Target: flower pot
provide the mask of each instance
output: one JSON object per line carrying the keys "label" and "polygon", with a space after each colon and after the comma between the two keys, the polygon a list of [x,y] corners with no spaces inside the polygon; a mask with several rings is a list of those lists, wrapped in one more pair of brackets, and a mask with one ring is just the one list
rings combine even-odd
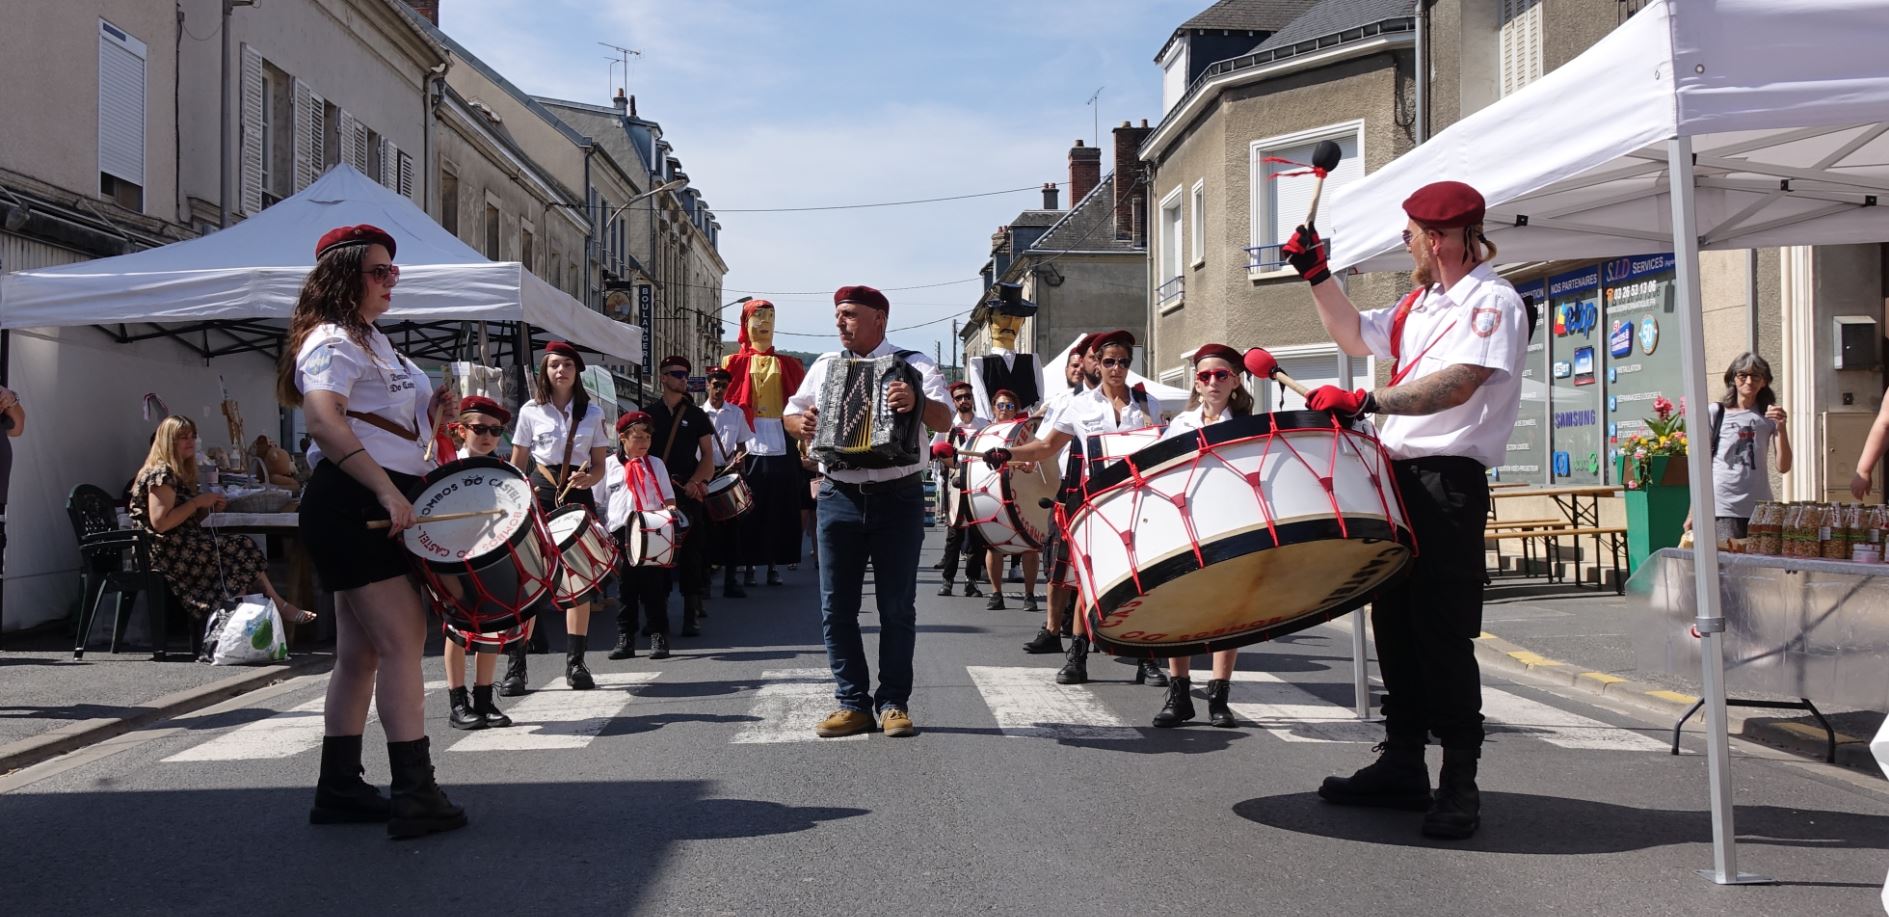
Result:
{"label": "flower pot", "polygon": [[[1629,576],[1648,557],[1659,549],[1678,546],[1690,505],[1688,460],[1686,455],[1662,455],[1648,458],[1645,477],[1641,478],[1634,462],[1622,457],[1616,461],[1618,479],[1626,484],[1625,503],[1627,522],[1627,558]],[[1712,521],[1709,515],[1694,523],[1709,536],[1712,532]]]}

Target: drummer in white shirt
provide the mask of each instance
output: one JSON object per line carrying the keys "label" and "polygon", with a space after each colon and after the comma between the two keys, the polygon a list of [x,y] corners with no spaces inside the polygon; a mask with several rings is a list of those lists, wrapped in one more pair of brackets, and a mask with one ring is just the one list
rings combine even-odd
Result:
{"label": "drummer in white shirt", "polygon": [[[549,341],[535,377],[534,397],[520,408],[512,436],[511,464],[530,476],[541,512],[549,513],[563,505],[575,503],[597,510],[591,488],[600,480],[609,442],[602,407],[592,404],[579,378],[585,367],[580,353],[565,341]],[[585,660],[592,597],[586,595],[566,608],[567,653],[566,684],[574,690],[588,690],[596,686]],[[523,645],[512,651],[514,664],[522,658]]]}
{"label": "drummer in white shirt", "polygon": [[[1194,383],[1187,409],[1172,419],[1163,433],[1163,439],[1198,435],[1197,430],[1232,417],[1250,416],[1253,412],[1254,399],[1242,384],[1243,357],[1225,344],[1211,343],[1199,347],[1193,355]],[[1166,701],[1153,719],[1153,726],[1164,728],[1177,726],[1194,718],[1195,712],[1191,695],[1191,656],[1177,656],[1169,659],[1171,680]],[[1237,659],[1237,649],[1225,649],[1212,653],[1212,672],[1207,688],[1210,724],[1217,727],[1228,728],[1237,725],[1228,703],[1232,675]]]}
{"label": "drummer in white shirt", "polygon": [[[650,415],[639,410],[622,414],[615,425],[623,454],[611,453],[604,462],[603,486],[607,489],[606,529],[621,542],[631,513],[665,509],[676,512],[676,496],[664,461],[648,454],[653,440],[653,423]],[[633,640],[639,609],[644,621],[643,634],[650,639],[650,659],[668,658],[667,602],[672,580],[670,567],[632,565],[629,550],[619,551],[619,634],[633,635],[610,654],[613,660],[635,656]]]}
{"label": "drummer in white shirt", "polygon": [[[1022,647],[1027,654],[1062,654],[1064,649],[1060,638],[1072,632],[1069,610],[1075,598],[1074,579],[1070,571],[1067,547],[1063,542],[1062,526],[1052,518],[1043,554],[1048,593],[1045,623],[1036,636]],[[1047,439],[1054,431],[1054,416],[1074,397],[1084,394],[1100,384],[1099,369],[1095,364],[1092,345],[1101,334],[1092,332],[1081,337],[1068,353],[1064,369],[1065,387],[1058,387],[1046,395],[1041,406],[1038,439]],[[1058,503],[1067,508],[1079,501],[1079,472],[1072,464],[1073,452],[1066,444],[1054,461],[1062,468],[1063,491],[1058,495]]]}
{"label": "drummer in white shirt", "polygon": [[[733,375],[727,370],[716,366],[706,374],[707,399],[701,407],[713,426],[712,459],[718,474],[737,471],[756,435],[743,409],[724,400]],[[747,594],[736,576],[741,557],[740,531],[744,523],[741,516],[721,522],[708,519],[710,551],[709,563],[721,565],[723,572],[723,596],[729,598],[745,598]]]}
{"label": "drummer in white shirt", "polygon": [[[1079,461],[1090,439],[1099,434],[1158,426],[1161,413],[1160,401],[1140,386],[1131,388],[1125,383],[1133,358],[1134,336],[1124,329],[1106,333],[1095,340],[1094,349],[1100,371],[1101,385],[1085,394],[1073,396],[1049,419],[1053,431],[1047,436],[1011,449],[999,448],[985,451],[984,460],[996,466],[1012,461],[1050,461],[1066,446],[1073,446]],[[1078,616],[1065,665],[1056,675],[1058,684],[1079,684],[1088,682],[1087,658],[1090,645],[1086,622]],[[1152,658],[1139,659],[1134,681],[1167,688],[1170,679]]]}

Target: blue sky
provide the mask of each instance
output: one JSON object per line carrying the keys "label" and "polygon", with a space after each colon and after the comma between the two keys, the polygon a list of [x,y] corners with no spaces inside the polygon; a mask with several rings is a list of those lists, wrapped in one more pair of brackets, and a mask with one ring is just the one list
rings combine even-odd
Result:
{"label": "blue sky", "polygon": [[[443,0],[441,26],[527,92],[603,104],[623,78],[598,40],[635,49],[627,89],[638,98],[639,113],[662,124],[692,180],[720,215],[728,301],[757,289],[780,306],[780,330],[814,335],[782,338],[789,349],[822,351],[833,346],[830,295],[818,294],[852,282],[887,288],[975,279],[993,231],[1023,209],[1040,206],[1039,191],[918,206],[806,213],[740,213],[733,210],[892,201],[1022,188],[1067,181],[1066,152],[1076,138],[1093,142],[1090,95],[1101,86],[1100,119],[1105,152],[1110,125],[1159,117],[1159,71],[1150,60],[1176,26],[1209,4],[1209,0],[958,0],[944,3],[748,0]],[[978,282],[890,292],[894,329],[966,313],[979,295]],[[894,336],[898,344],[930,351],[937,340],[950,353],[948,320]]]}

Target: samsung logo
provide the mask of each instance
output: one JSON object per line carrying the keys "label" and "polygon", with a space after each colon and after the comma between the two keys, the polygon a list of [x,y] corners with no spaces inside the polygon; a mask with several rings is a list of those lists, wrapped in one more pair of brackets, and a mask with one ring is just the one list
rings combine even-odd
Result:
{"label": "samsung logo", "polygon": [[1554,413],[1554,424],[1557,429],[1576,426],[1592,426],[1596,420],[1596,411],[1590,409],[1559,412]]}

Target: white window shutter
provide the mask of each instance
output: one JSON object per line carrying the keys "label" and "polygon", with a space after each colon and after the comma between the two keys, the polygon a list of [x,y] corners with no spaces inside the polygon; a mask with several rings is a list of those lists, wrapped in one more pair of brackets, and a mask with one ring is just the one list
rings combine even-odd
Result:
{"label": "white window shutter", "polygon": [[[1275,179],[1270,176],[1278,173],[1302,171],[1301,166],[1263,162],[1263,157],[1272,156],[1308,164],[1319,141],[1311,141],[1288,147],[1255,151],[1254,180],[1265,199],[1264,215],[1258,222],[1260,233],[1271,233],[1254,242],[1260,245],[1280,244],[1290,239],[1297,226],[1304,220],[1316,182],[1309,175]],[[1340,147],[1342,155],[1339,165],[1328,173],[1322,199],[1328,207],[1337,190],[1363,176],[1362,158],[1358,155],[1358,137],[1356,133],[1331,137]]]}
{"label": "white window shutter", "polygon": [[379,160],[380,174],[378,178],[382,185],[391,189],[398,189],[397,146],[387,139],[383,138],[380,143]]}
{"label": "white window shutter", "polygon": [[365,124],[357,119],[352,122],[353,144],[354,155],[351,164],[365,175],[369,170],[369,131]]}
{"label": "white window shutter", "polygon": [[241,123],[240,204],[242,212],[252,215],[263,210],[263,150],[261,130],[263,115],[263,57],[249,45],[243,44],[241,52]]}
{"label": "white window shutter", "polygon": [[146,110],[146,45],[101,19],[99,42],[99,171],[141,186],[145,183]]}
{"label": "white window shutter", "polygon": [[402,195],[412,199],[414,192],[414,178],[412,158],[406,152],[400,152],[397,157],[398,163],[398,172],[397,176],[398,184],[396,190]]}
{"label": "white window shutter", "polygon": [[295,190],[299,192],[318,179],[324,169],[325,141],[325,100],[297,78],[294,83],[295,107]]}
{"label": "white window shutter", "polygon": [[336,119],[339,156],[338,162],[356,168],[358,144],[356,129],[358,124],[353,117],[344,110],[338,110]]}

